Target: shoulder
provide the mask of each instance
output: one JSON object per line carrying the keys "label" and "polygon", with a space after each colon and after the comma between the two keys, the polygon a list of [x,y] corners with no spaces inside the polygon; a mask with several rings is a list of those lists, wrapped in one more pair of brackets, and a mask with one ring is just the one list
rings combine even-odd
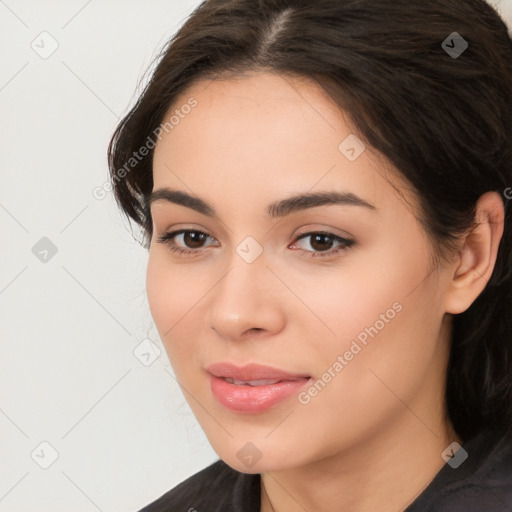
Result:
{"label": "shoulder", "polygon": [[484,510],[488,512],[499,512],[512,509],[512,431],[495,431],[487,430],[462,445],[459,456],[454,456],[452,465],[448,462],[411,508],[409,512],[426,512],[442,510],[448,512],[480,512]]}
{"label": "shoulder", "polygon": [[186,512],[237,512],[233,505],[234,496],[241,483],[250,480],[255,475],[247,475],[239,472],[230,467],[223,460],[219,460],[191,476],[138,512],[169,512],[179,510]]}
{"label": "shoulder", "polygon": [[468,500],[467,512],[474,510],[500,511],[512,508],[512,432],[508,431],[500,433],[487,431],[482,434],[481,445],[468,446],[467,454],[468,460],[472,453],[479,463],[474,464],[474,471],[458,484],[453,485],[453,490],[447,489],[447,497],[451,494],[467,496],[467,500],[471,497],[471,504]]}

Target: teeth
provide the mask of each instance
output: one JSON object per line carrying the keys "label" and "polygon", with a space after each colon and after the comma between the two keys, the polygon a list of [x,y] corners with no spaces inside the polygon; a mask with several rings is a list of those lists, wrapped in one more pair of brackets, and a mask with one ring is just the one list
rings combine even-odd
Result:
{"label": "teeth", "polygon": [[268,385],[275,384],[281,381],[279,380],[281,379],[263,379],[257,380],[245,381],[229,378],[227,378],[223,379],[227,382],[237,385],[246,385],[255,386]]}

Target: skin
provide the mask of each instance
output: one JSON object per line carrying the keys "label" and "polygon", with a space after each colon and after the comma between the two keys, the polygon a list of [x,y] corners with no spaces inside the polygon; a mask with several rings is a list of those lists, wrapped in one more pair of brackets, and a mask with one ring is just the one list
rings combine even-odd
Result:
{"label": "skin", "polygon": [[[453,440],[462,444],[445,413],[444,396],[452,314],[464,311],[482,291],[492,272],[503,227],[503,206],[496,193],[487,193],[478,201],[478,226],[461,241],[458,254],[432,268],[431,245],[417,218],[418,202],[386,159],[369,147],[354,161],[349,161],[337,148],[349,134],[356,133],[345,115],[316,84],[303,79],[256,72],[229,79],[196,82],[175,102],[169,113],[193,96],[199,105],[156,144],[154,158],[154,190],[166,186],[200,197],[215,208],[219,218],[211,218],[180,205],[158,200],[150,206],[154,229],[147,268],[147,292],[151,313],[183,393],[215,451],[228,465],[242,472],[262,474],[262,511],[395,512],[409,505],[445,464],[440,455]],[[262,414],[240,414],[222,407],[211,394],[206,365],[225,360],[239,365],[254,362],[320,378],[365,327],[371,326],[396,302],[403,307],[311,401],[303,406],[295,396]],[[351,205],[324,205],[276,219],[266,218],[267,204],[296,194],[313,191],[349,191],[375,206],[375,210]],[[354,240],[355,244],[329,257],[310,256],[323,250],[310,236],[297,241],[301,233],[325,231]],[[195,255],[181,255],[156,239],[168,231],[187,228],[209,234],[202,244],[178,236],[173,239],[178,248],[199,248]],[[235,250],[248,235],[254,237],[264,250],[250,265]],[[250,440],[262,455],[256,464],[248,468],[236,454]],[[340,245],[334,240],[327,250]]]}

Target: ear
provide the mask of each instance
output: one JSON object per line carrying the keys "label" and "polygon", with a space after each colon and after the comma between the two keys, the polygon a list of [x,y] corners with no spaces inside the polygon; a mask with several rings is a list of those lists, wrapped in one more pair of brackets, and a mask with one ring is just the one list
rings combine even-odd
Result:
{"label": "ear", "polygon": [[495,264],[499,245],[504,229],[504,206],[501,196],[496,192],[487,192],[480,197],[477,203],[475,215],[475,225],[465,237],[456,262],[453,276],[446,294],[446,312],[456,314],[464,312],[474,301],[484,289],[492,274]]}

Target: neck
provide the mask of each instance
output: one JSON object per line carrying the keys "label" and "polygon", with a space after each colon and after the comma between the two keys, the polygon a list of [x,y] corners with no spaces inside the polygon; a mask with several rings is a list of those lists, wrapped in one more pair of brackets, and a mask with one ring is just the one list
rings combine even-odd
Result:
{"label": "neck", "polygon": [[393,512],[406,509],[427,486],[444,464],[441,454],[451,442],[456,441],[462,444],[449,422],[426,426],[409,409],[405,409],[404,414],[378,433],[360,439],[347,450],[298,468],[262,473],[261,478],[261,512],[303,512],[310,509],[319,512],[338,510],[346,512],[361,512],[372,510],[383,512]]}

